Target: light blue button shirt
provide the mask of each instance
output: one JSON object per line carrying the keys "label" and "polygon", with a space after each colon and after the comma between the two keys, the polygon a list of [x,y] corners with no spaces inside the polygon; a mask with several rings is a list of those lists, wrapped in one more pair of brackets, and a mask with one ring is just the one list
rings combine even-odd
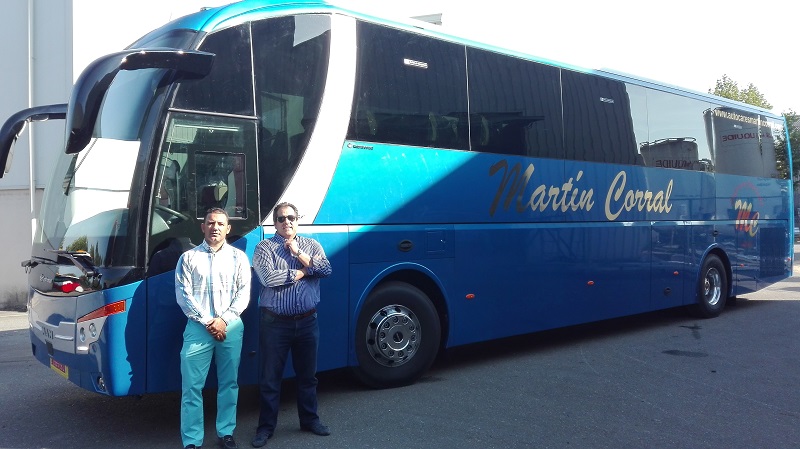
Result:
{"label": "light blue button shirt", "polygon": [[244,252],[226,243],[215,253],[205,241],[200,245],[181,254],[176,267],[175,280],[177,303],[188,318],[205,325],[209,324],[215,317],[220,317],[227,323],[237,319],[249,303],[251,275],[249,260]]}

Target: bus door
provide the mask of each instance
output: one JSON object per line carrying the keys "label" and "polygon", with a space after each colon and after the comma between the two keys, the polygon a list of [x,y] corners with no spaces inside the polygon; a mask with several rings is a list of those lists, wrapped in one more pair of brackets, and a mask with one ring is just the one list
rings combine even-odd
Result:
{"label": "bus door", "polygon": [[[184,251],[202,243],[203,235],[200,226],[210,208],[222,208],[229,214],[231,227],[228,242],[251,255],[254,247],[261,238],[259,223],[260,214],[257,193],[256,124],[253,120],[188,113],[171,113],[168,119],[154,173],[148,246],[147,289],[148,300],[147,347],[147,392],[176,390],[180,388],[179,356],[186,319],[176,301],[174,278],[177,260]],[[251,305],[242,317],[246,322],[245,351],[240,372],[243,377],[252,376],[254,381],[257,372],[255,356],[257,341],[257,316]],[[208,383],[215,382],[212,370]],[[257,236],[247,235],[257,231]]]}

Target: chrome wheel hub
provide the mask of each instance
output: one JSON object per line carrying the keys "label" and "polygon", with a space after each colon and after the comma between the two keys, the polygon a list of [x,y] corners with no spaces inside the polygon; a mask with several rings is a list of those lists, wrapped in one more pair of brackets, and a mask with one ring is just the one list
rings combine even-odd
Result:
{"label": "chrome wheel hub", "polygon": [[377,363],[389,367],[400,366],[413,358],[421,341],[421,330],[419,320],[410,309],[400,305],[391,305],[382,308],[373,315],[367,328],[366,335],[366,344],[373,358]]}
{"label": "chrome wheel hub", "polygon": [[715,306],[720,301],[721,295],[721,279],[720,274],[717,269],[711,268],[706,273],[704,281],[704,295],[707,305]]}

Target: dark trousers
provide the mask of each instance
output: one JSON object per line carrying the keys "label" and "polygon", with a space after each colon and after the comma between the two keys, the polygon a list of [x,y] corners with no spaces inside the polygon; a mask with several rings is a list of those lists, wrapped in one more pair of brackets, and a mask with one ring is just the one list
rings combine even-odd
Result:
{"label": "dark trousers", "polygon": [[316,378],[319,331],[316,313],[300,320],[278,318],[268,313],[262,307],[260,318],[260,340],[261,362],[260,391],[260,413],[257,433],[272,435],[277,423],[282,379],[289,351],[292,355],[292,364],[295,372],[297,392],[297,411],[301,426],[307,426],[319,421],[317,410],[317,386],[318,382]]}

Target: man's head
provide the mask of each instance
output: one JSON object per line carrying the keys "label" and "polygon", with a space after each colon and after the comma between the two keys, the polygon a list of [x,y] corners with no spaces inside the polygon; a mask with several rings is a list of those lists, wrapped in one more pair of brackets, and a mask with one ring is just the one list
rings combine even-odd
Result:
{"label": "man's head", "polygon": [[220,208],[212,208],[207,211],[204,221],[201,225],[205,240],[209,246],[216,250],[220,248],[225,242],[226,237],[230,231],[229,217],[226,211]]}
{"label": "man's head", "polygon": [[297,232],[299,216],[297,208],[293,204],[286,202],[282,202],[274,207],[273,214],[274,225],[278,234],[287,239],[293,239]]}

